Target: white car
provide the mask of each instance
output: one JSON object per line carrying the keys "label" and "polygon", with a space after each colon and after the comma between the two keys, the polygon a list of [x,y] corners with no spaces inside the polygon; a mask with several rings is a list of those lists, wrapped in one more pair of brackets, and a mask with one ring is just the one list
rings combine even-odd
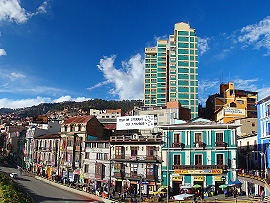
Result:
{"label": "white car", "polygon": [[193,196],[195,195],[193,194],[179,194],[181,195],[177,195],[173,196],[173,199],[176,200],[184,200],[189,199]]}
{"label": "white car", "polygon": [[11,173],[10,176],[12,178],[17,179],[18,177],[17,173]]}

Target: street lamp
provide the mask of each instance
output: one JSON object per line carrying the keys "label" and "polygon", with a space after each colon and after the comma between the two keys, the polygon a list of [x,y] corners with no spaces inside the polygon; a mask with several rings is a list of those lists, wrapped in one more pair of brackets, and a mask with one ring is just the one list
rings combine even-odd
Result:
{"label": "street lamp", "polygon": [[[260,153],[261,156],[264,156],[264,160],[265,170],[265,178],[267,178],[267,169],[266,171],[267,168],[266,163],[267,165],[266,160],[266,154],[264,152],[260,151],[251,151],[254,153]],[[262,169],[262,165],[261,163],[261,167]]]}

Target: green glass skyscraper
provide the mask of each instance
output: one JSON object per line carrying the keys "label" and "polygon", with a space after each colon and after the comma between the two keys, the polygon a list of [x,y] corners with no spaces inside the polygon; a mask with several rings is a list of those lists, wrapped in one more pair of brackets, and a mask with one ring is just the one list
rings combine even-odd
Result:
{"label": "green glass skyscraper", "polygon": [[189,24],[188,24],[182,22],[175,24],[174,35],[170,35],[168,44],[168,40],[157,40],[157,46],[155,47],[145,48],[145,76],[144,97],[145,106],[159,106],[166,105],[166,102],[171,101],[179,101],[183,107],[191,109],[191,118],[194,118],[198,116],[198,47],[198,39],[195,33],[195,29],[191,29]]}

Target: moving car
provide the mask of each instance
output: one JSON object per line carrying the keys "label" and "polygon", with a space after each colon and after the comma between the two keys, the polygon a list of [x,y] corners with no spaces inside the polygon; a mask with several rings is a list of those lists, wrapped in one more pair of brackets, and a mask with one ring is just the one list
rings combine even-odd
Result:
{"label": "moving car", "polygon": [[10,176],[12,178],[17,179],[18,177],[17,173],[11,173]]}
{"label": "moving car", "polygon": [[8,166],[8,162],[6,161],[4,161],[3,166]]}

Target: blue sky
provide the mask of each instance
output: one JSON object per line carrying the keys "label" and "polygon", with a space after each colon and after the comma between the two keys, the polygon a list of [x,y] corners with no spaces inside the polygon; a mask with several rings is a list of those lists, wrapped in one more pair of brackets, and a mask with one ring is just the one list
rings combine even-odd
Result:
{"label": "blue sky", "polygon": [[58,102],[70,100],[79,101],[98,98],[109,100],[136,99],[143,99],[144,53],[144,48],[148,46],[155,46],[156,39],[166,39],[173,32],[175,23],[182,22],[190,23],[191,27],[196,29],[196,33],[199,38],[199,100],[203,104],[209,95],[219,92],[219,85],[221,81],[226,82],[230,80],[235,82],[236,88],[250,90],[259,92],[259,98],[263,98],[270,94],[269,69],[270,65],[270,4],[268,0],[262,1],[169,1],[143,1],[113,0],[109,1],[97,0],[71,1],[49,0],[45,1],[39,0],[32,1],[20,0],[0,0],[0,107],[16,108],[30,106],[45,102]]}

